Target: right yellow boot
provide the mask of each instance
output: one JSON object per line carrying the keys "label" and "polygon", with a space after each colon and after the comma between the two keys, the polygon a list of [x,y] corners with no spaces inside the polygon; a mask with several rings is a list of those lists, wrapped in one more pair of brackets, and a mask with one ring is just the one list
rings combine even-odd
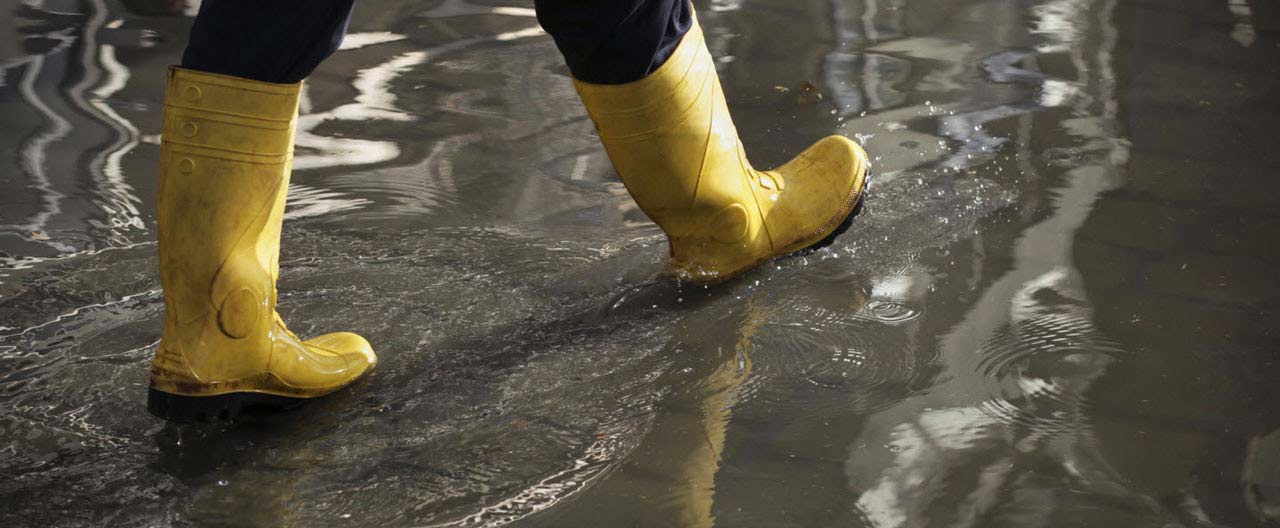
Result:
{"label": "right yellow boot", "polygon": [[756,170],[749,164],[726,104],[715,67],[695,15],[692,26],[665,63],[647,77],[627,84],[604,85],[575,80],[574,84],[621,179],[640,208],[666,232],[670,247],[669,272],[680,279],[700,283],[715,283],[731,278],[773,258],[821,247],[850,225],[862,202],[867,182],[868,158],[860,146],[843,136],[828,136],[780,167],[769,171]]}
{"label": "right yellow boot", "polygon": [[301,84],[282,85],[172,68],[166,90],[162,136],[158,217],[160,269],[166,312],[164,333],[152,363],[148,410],[161,418],[182,421],[232,418],[247,406],[286,407],[339,390],[369,371],[377,360],[368,342],[354,333],[328,334],[304,341],[289,331],[276,312],[279,241],[292,158],[293,138]]}

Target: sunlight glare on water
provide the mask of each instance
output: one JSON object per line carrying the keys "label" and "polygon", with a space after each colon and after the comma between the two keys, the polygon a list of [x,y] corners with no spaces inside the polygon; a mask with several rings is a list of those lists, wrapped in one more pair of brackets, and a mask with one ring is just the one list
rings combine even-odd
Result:
{"label": "sunlight glare on water", "polygon": [[738,129],[756,166],[777,166],[823,135],[839,133],[865,144],[876,178],[865,212],[830,248],[768,264],[736,281],[713,287],[682,285],[661,275],[667,242],[618,181],[550,38],[538,27],[531,2],[360,0],[346,42],[305,85],[282,248],[279,310],[299,335],[354,329],[372,340],[382,361],[370,379],[292,413],[245,423],[174,426],[145,413],[148,366],[164,320],[155,247],[156,172],[165,67],[178,61],[195,6],[170,16],[138,11],[139,2],[47,0],[0,6],[0,475],[0,524],[7,526],[1153,526],[1262,526],[1280,521],[1280,432],[1276,321],[1280,295],[1274,206],[1280,158],[1271,124],[1280,119],[1280,13],[1272,3],[1249,0],[1124,1],[1118,0],[718,0],[695,2]]}

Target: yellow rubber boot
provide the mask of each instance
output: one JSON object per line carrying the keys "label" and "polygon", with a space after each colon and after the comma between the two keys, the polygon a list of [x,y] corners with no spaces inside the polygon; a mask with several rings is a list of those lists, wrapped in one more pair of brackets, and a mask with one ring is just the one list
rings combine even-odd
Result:
{"label": "yellow rubber boot", "polygon": [[182,421],[235,417],[245,406],[285,407],[341,389],[371,369],[377,360],[367,340],[352,333],[334,333],[303,341],[288,330],[276,312],[279,241],[292,157],[293,139],[301,84],[281,85],[173,68],[170,72],[165,98],[161,153],[159,207],[159,258],[166,313],[164,333],[152,363],[148,409],[161,418]]}
{"label": "yellow rubber boot", "polygon": [[777,170],[759,172],[750,166],[727,108],[716,70],[695,17],[692,27],[664,65],[644,79],[621,85],[598,85],[575,80],[575,86],[620,177],[641,209],[666,232],[670,245],[669,271],[681,280],[708,284],[726,280],[770,259],[820,245],[846,226],[862,201],[868,163],[865,152],[854,142],[840,136],[826,137]]}

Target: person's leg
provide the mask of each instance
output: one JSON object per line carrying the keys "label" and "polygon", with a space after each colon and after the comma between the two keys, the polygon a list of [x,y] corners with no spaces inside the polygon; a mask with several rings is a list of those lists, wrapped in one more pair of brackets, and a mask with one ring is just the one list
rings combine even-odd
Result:
{"label": "person's leg", "polygon": [[580,0],[535,0],[538,21],[555,41],[574,77],[585,82],[600,84],[621,84],[636,81],[649,75],[666,61],[692,24],[692,7],[687,0],[614,0],[587,2]]}
{"label": "person's leg", "polygon": [[337,49],[345,35],[354,0],[206,0],[201,6],[190,33],[181,68],[230,76],[270,83],[293,84],[303,80],[326,58]]}
{"label": "person's leg", "polygon": [[726,105],[716,71],[695,16],[686,27],[682,17],[692,11],[688,0],[622,0],[587,3],[568,0],[538,0],[538,20],[554,38],[576,80],[574,84],[619,175],[640,208],[666,232],[670,245],[669,271],[681,279],[705,283],[724,281],[772,258],[824,246],[846,229],[860,208],[867,180],[868,157],[857,144],[839,135],[823,139],[785,165],[773,171],[757,171],[749,165]]}
{"label": "person's leg", "polygon": [[156,416],[179,421],[230,418],[249,406],[288,406],[344,388],[373,367],[377,359],[367,341],[354,333],[332,333],[303,342],[287,329],[275,311],[280,233],[288,184],[301,80],[336,48],[342,38],[353,0],[204,0],[182,66],[171,68],[166,88],[160,158],[160,189],[158,205],[159,264],[166,311],[164,332],[152,364],[148,408]]}

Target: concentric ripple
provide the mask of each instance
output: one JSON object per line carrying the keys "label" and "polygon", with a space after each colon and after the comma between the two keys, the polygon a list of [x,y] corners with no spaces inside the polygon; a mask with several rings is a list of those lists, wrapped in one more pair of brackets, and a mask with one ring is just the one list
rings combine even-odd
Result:
{"label": "concentric ripple", "polygon": [[890,300],[876,299],[868,302],[859,313],[859,317],[885,324],[895,325],[910,321],[920,316],[921,312],[905,304]]}
{"label": "concentric ripple", "polygon": [[[770,326],[752,339],[760,370],[779,369],[778,379],[791,383],[801,383],[809,391],[816,390],[840,396],[834,399],[818,398],[824,403],[858,409],[874,409],[888,402],[912,381],[916,374],[915,350],[910,335],[852,313],[844,314],[828,310],[810,310],[808,320]],[[786,401],[777,401],[777,405],[795,405]],[[812,414],[819,411],[806,408],[805,413]]]}

